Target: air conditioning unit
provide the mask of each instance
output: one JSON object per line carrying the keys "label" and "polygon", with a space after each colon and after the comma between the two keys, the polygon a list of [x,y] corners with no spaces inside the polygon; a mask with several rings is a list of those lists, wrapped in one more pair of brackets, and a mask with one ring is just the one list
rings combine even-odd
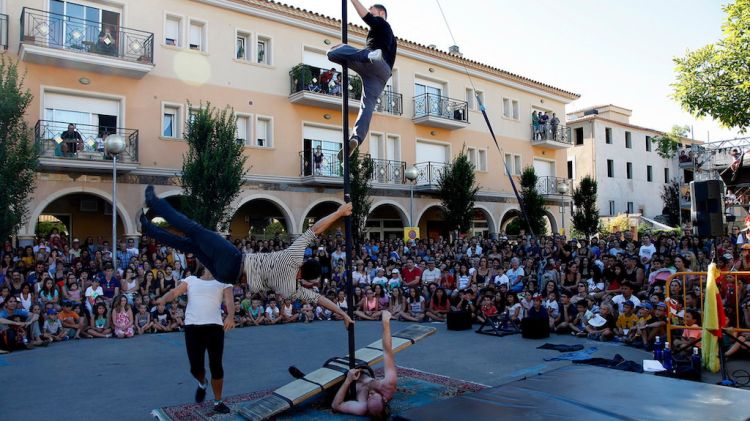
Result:
{"label": "air conditioning unit", "polygon": [[97,212],[98,210],[98,200],[96,199],[81,199],[80,204],[80,211],[83,212]]}

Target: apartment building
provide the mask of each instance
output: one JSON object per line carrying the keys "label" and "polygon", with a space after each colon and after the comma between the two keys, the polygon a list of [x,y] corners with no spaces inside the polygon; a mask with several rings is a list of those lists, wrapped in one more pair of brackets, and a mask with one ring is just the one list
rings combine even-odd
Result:
{"label": "apartment building", "polygon": [[[8,55],[17,57],[26,73],[26,85],[35,96],[27,115],[42,153],[36,190],[30,205],[30,219],[19,235],[23,242],[32,238],[39,220],[62,220],[76,238],[110,233],[112,162],[101,153],[102,138],[116,133],[127,140],[127,150],[118,158],[118,229],[121,236],[136,238],[144,186],[154,184],[159,195],[177,203],[181,193],[178,176],[187,147],[182,137],[186,121],[199,106],[231,107],[237,115],[237,139],[245,145],[250,173],[233,208],[232,235],[242,237],[251,231],[258,233],[272,220],[283,223],[288,233],[295,234],[342,203],[341,165],[336,156],[341,144],[341,85],[337,83],[339,68],[326,59],[325,51],[339,42],[340,22],[320,14],[265,0],[75,0],[0,0],[0,11],[9,18],[0,22],[7,33]],[[548,201],[550,229],[557,231],[560,223],[558,183],[565,178],[566,149],[571,147],[569,131],[560,125],[558,137],[534,137],[531,128],[532,110],[563,115],[565,104],[577,98],[577,94],[463,58],[457,48],[448,52],[401,39],[394,73],[381,99],[363,150],[375,160],[372,207],[367,230],[372,238],[400,237],[405,226],[420,226],[423,237],[444,234],[435,185],[441,170],[465,147],[476,168],[480,191],[475,212],[474,231],[488,235],[499,231],[518,214],[518,205],[504,172],[503,161],[518,175],[524,166],[534,166],[541,177],[540,186]],[[500,157],[478,108],[463,66],[470,72],[504,150]],[[73,122],[85,145],[79,149],[67,148],[61,134]],[[350,80],[352,123],[358,110],[359,79]],[[362,46],[367,31],[363,27],[351,25],[350,43]],[[406,168],[417,167],[419,176],[413,184],[404,175]],[[318,166],[312,157],[319,146],[325,158]]]}
{"label": "apartment building", "polygon": [[[662,214],[663,206],[661,195],[664,185],[674,180],[680,180],[682,176],[677,156],[672,159],[662,158],[657,152],[657,145],[652,139],[664,133],[657,130],[630,124],[631,110],[611,104],[594,106],[567,114],[567,124],[571,131],[573,147],[568,150],[567,177],[578,180],[587,175],[593,176],[598,181],[598,207],[602,216],[615,216],[622,213],[632,214],[637,213],[650,218]],[[689,139],[684,139],[684,143],[691,143]]]}

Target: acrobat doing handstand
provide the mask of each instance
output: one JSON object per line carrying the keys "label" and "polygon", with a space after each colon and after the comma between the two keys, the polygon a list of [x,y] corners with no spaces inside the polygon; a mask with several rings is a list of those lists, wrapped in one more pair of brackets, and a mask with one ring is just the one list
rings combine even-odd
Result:
{"label": "acrobat doing handstand", "polygon": [[143,232],[160,242],[186,253],[193,253],[198,259],[221,283],[237,283],[244,272],[246,274],[249,291],[254,294],[263,291],[272,290],[286,298],[306,300],[311,303],[316,303],[338,315],[344,320],[346,328],[354,321],[333,302],[309,288],[303,287],[298,280],[310,282],[317,280],[321,275],[320,263],[313,259],[304,260],[304,252],[308,245],[315,240],[317,236],[329,229],[339,218],[351,215],[352,207],[351,203],[342,205],[332,214],[318,221],[287,248],[279,252],[243,255],[241,251],[218,233],[207,229],[174,209],[166,200],[158,198],[155,194],[153,186],[147,186],[145,193],[145,201],[147,206],[164,219],[174,228],[182,232],[185,236],[179,236],[153,225],[143,213],[140,218]]}

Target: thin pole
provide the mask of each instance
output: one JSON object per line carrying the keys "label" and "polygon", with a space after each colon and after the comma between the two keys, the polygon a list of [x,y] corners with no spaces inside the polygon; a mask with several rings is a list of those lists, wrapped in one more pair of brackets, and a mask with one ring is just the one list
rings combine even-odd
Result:
{"label": "thin pole", "polygon": [[116,222],[117,216],[117,186],[116,182],[117,160],[117,154],[112,154],[113,158],[113,167],[112,208],[112,243],[111,247],[112,251],[112,255],[113,269],[116,274],[117,268],[116,243],[117,235],[116,230],[117,226]]}
{"label": "thin pole", "polygon": [[410,185],[410,200],[409,221],[410,227],[413,227],[413,181]]}
{"label": "thin pole", "polygon": [[[346,202],[351,202],[351,194],[349,159],[350,152],[349,143],[349,94],[348,90],[349,84],[349,70],[345,63],[342,67],[342,108],[343,158],[344,198]],[[345,218],[345,270],[347,281],[347,312],[350,318],[354,319],[354,293],[352,271],[352,221],[350,216]],[[343,45],[348,43],[348,7],[347,0],[342,0],[341,36]],[[349,364],[350,368],[355,368],[355,348],[354,325],[350,324],[348,331],[348,342]],[[353,382],[351,391],[356,397],[355,385]]]}

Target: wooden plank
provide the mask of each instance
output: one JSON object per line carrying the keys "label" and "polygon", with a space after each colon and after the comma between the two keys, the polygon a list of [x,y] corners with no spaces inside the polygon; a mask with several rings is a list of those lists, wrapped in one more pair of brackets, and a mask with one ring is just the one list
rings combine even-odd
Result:
{"label": "wooden plank", "polygon": [[364,361],[371,366],[381,361],[383,357],[383,351],[369,348],[361,348],[355,352],[355,358]]}
{"label": "wooden plank", "polygon": [[268,419],[275,415],[285,411],[291,408],[291,404],[282,398],[273,394],[254,402],[253,405],[247,406],[239,410],[239,414],[246,419],[252,421],[259,421]]}
{"label": "wooden plank", "polygon": [[293,404],[297,404],[313,396],[322,391],[319,386],[301,379],[297,379],[275,390],[274,393],[293,402]]}
{"label": "wooden plank", "polygon": [[[412,344],[411,340],[407,339],[399,338],[392,338],[392,350],[396,353],[404,349]],[[382,339],[368,345],[368,348],[373,348],[378,349],[382,351],[383,347],[382,343]]]}
{"label": "wooden plank", "polygon": [[306,375],[304,378],[318,384],[322,385],[326,389],[328,389],[339,382],[342,374],[338,371],[323,367],[312,372]]}

